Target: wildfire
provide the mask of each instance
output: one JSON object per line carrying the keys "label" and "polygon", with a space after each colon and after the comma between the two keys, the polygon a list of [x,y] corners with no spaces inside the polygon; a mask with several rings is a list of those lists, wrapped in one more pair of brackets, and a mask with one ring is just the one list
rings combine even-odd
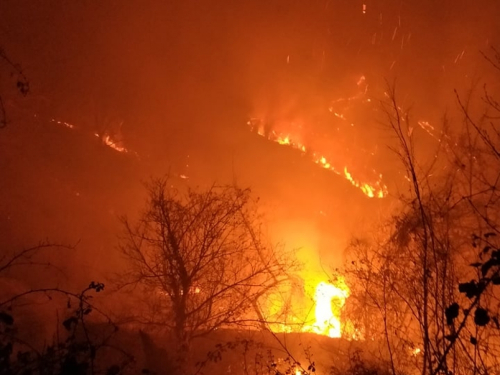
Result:
{"label": "wildfire", "polygon": [[[123,153],[127,153],[130,151],[124,147],[123,142],[120,141],[114,138],[108,133],[104,133],[104,135],[97,133],[93,133],[94,136],[102,140],[104,145],[113,149],[116,151]],[[64,121],[52,119],[50,121],[59,125],[62,125],[70,129],[75,130],[80,129],[78,130],[82,131],[82,129],[73,124]]]}
{"label": "wildfire", "polygon": [[105,134],[102,138],[104,144],[113,149],[119,152],[127,153],[129,151],[119,142],[114,140],[107,134]]}
{"label": "wildfire", "polygon": [[[269,328],[274,332],[284,332],[288,333],[297,332],[305,332],[337,338],[342,337],[345,332],[347,326],[341,320],[341,311],[349,294],[349,289],[342,278],[338,283],[333,284],[329,282],[322,281],[316,284],[310,284],[310,286],[304,286],[304,295],[311,298],[313,305],[309,306],[299,303],[293,308],[289,305],[282,305],[276,300],[270,304],[267,317],[273,317],[280,316],[280,322],[274,322],[269,324]],[[300,294],[295,288],[287,292],[294,294],[297,301],[301,301]],[[356,339],[356,335],[348,334],[347,337],[351,339]]]}
{"label": "wildfire", "polygon": [[[382,181],[382,175],[374,170],[355,168],[351,165],[352,159],[366,160],[376,155],[378,149],[371,144],[359,142],[360,131],[356,125],[358,121],[370,121],[376,111],[368,90],[369,86],[365,75],[361,75],[352,81],[348,88],[349,94],[331,99],[321,96],[320,104],[324,98],[326,105],[316,106],[312,105],[307,101],[305,106],[295,107],[298,101],[294,99],[291,109],[287,106],[271,109],[267,106],[256,105],[256,116],[249,119],[248,124],[252,131],[265,138],[280,145],[287,146],[299,151],[321,167],[337,174],[348,180],[354,186],[359,189],[368,197],[384,198],[389,193],[386,186]],[[367,130],[364,139],[370,140],[370,127],[367,123],[362,129]],[[334,157],[329,151],[335,150]],[[304,97],[302,92],[299,98]],[[367,11],[365,6],[362,11]]]}
{"label": "wildfire", "polygon": [[317,153],[309,149],[302,143],[294,139],[289,135],[280,134],[274,131],[272,131],[266,135],[262,121],[258,119],[251,119],[247,124],[259,135],[269,140],[279,144],[289,146],[305,155],[312,155],[312,161],[323,168],[333,172],[345,178],[354,186],[358,188],[367,196],[371,198],[375,197],[382,198],[386,196],[388,192],[386,185],[382,181],[382,176],[380,173],[378,178],[375,182],[369,183],[360,181],[354,178],[345,165],[342,169],[336,169],[333,165],[333,163],[324,156]]}
{"label": "wildfire", "polygon": [[[332,284],[324,282],[320,282],[316,288],[314,299],[315,299],[315,322],[312,327],[312,331],[319,334],[326,335],[333,338],[339,338],[342,334],[339,312],[349,294],[348,289],[342,289]],[[336,307],[335,312],[332,309],[332,299]]]}

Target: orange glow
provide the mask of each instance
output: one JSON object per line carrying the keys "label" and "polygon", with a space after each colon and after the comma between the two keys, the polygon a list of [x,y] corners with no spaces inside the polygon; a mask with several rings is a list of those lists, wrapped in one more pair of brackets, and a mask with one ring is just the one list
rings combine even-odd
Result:
{"label": "orange glow", "polygon": [[365,195],[369,197],[373,197],[382,198],[387,194],[387,189],[385,185],[381,185],[380,181],[381,181],[383,175],[380,175],[380,179],[381,180],[377,181],[375,186],[370,185],[365,183],[360,183],[352,178],[351,174],[350,174],[345,166],[344,171],[345,178],[351,182],[355,186],[361,189]]}
{"label": "orange glow", "polygon": [[345,301],[349,294],[348,288],[343,289],[326,282],[320,282],[316,288],[314,299],[315,299],[315,322],[312,327],[312,331],[316,333],[334,338],[339,338],[342,334],[340,316],[339,311],[334,312],[332,309],[332,301],[334,301],[338,311],[344,305]]}
{"label": "orange glow", "polygon": [[[102,136],[98,133],[94,132],[93,135],[98,138],[102,139],[103,144],[119,152],[126,153],[128,152],[127,148],[124,147],[122,143],[112,138],[109,134],[105,133]],[[68,128],[73,130],[77,129],[77,126],[73,124],[64,121],[53,119],[50,120],[50,121],[59,125],[62,125]]]}
{"label": "orange glow", "polygon": [[[304,292],[310,297],[311,305],[294,306],[291,310],[287,310],[286,316],[282,316],[282,323],[273,323],[268,326],[274,332],[307,332],[337,338],[342,337],[344,325],[341,320],[341,310],[345,302],[349,295],[349,289],[342,279],[334,285],[333,283],[324,281],[314,284],[304,280],[309,286],[305,286]],[[269,316],[284,307],[280,305],[272,304],[273,311]],[[287,293],[298,294],[297,290],[291,289]],[[354,334],[348,337],[355,338]],[[313,289],[311,285],[315,285]]]}
{"label": "orange glow", "polygon": [[290,140],[288,136],[284,137],[286,138],[278,138],[277,141],[279,144],[284,145],[290,145]]}
{"label": "orange glow", "polygon": [[107,133],[106,135],[104,135],[102,139],[103,139],[104,144],[110,147],[119,152],[124,152],[124,153],[128,152],[128,150],[118,142],[113,140]]}
{"label": "orange glow", "polygon": [[[355,179],[345,165],[343,168],[343,172],[342,172],[334,167],[332,162],[328,160],[325,156],[312,152],[313,162],[328,170],[333,172],[345,178],[354,186],[360,189],[366,196],[371,198],[375,197],[380,198],[387,196],[388,192],[386,185],[382,181],[382,175],[380,174],[378,179],[372,183],[364,182]],[[252,119],[247,124],[259,135],[269,140],[277,143],[281,145],[289,146],[301,152],[302,154],[311,153],[310,149],[300,142],[294,139],[288,134],[285,135],[276,133],[275,131],[271,131],[268,135],[265,134],[262,122],[258,119]]]}
{"label": "orange glow", "polygon": [[[375,111],[368,93],[368,84],[366,76],[362,74],[352,80],[348,95],[343,95],[323,102],[323,97],[318,102],[324,105],[317,106],[315,101],[304,101],[304,105],[297,106],[296,102],[289,105],[293,109],[280,105],[275,108],[258,105],[256,109],[256,115],[251,117],[247,123],[252,131],[264,138],[283,146],[287,146],[299,151],[318,165],[346,179],[355,187],[362,191],[365,196],[372,198],[382,198],[388,195],[388,188],[383,182],[382,175],[372,168],[367,168],[371,158],[378,154],[378,149],[372,145],[363,144],[355,134],[359,134],[357,121],[372,121],[361,114]],[[362,10],[366,11],[366,4]]]}
{"label": "orange glow", "polygon": [[66,127],[70,129],[74,129],[75,127],[75,125],[73,124],[71,124],[67,122],[54,119],[50,119],[52,120],[50,121],[60,125],[64,125]]}

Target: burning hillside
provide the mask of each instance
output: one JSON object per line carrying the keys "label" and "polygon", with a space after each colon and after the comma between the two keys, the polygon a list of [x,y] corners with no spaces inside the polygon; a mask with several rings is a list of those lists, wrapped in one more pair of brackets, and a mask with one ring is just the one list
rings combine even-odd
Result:
{"label": "burning hillside", "polygon": [[276,112],[267,113],[262,117],[253,117],[248,122],[250,129],[259,135],[269,140],[285,146],[290,146],[321,167],[347,179],[352,185],[359,189],[368,197],[382,198],[388,194],[387,186],[383,183],[382,175],[374,169],[377,151],[377,145],[359,142],[359,130],[374,126],[377,106],[373,104],[373,100],[368,94],[368,86],[365,76],[360,76],[355,83],[358,92],[351,96],[338,98],[330,100],[328,107],[315,109],[306,107],[296,115],[284,113],[278,108]]}

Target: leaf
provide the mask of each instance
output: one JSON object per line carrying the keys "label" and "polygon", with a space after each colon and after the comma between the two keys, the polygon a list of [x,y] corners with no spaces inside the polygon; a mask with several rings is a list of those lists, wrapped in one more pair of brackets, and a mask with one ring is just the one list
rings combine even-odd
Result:
{"label": "leaf", "polygon": [[479,326],[484,326],[488,324],[490,320],[490,318],[487,310],[483,308],[478,307],[475,312],[474,319],[475,324]]}
{"label": "leaf", "polygon": [[447,307],[445,311],[445,315],[447,320],[447,324],[449,325],[453,324],[454,319],[458,317],[459,313],[459,307],[458,303],[455,302],[448,307]]}
{"label": "leaf", "polygon": [[73,324],[77,325],[77,318],[75,317],[71,317],[63,321],[63,325],[67,331],[71,330]]}
{"label": "leaf", "polygon": [[9,314],[2,311],[1,313],[0,311],[0,321],[4,322],[7,325],[12,325],[14,322],[14,318]]}
{"label": "leaf", "polygon": [[315,362],[314,362],[310,363],[310,364],[307,369],[309,372],[313,372],[314,373],[316,371],[315,366]]}
{"label": "leaf", "polygon": [[472,245],[475,249],[477,246],[477,240],[481,239],[476,235],[474,233],[472,236]]}
{"label": "leaf", "polygon": [[500,260],[500,251],[497,249],[498,250],[494,250],[491,255],[491,259]]}
{"label": "leaf", "polygon": [[105,286],[103,283],[96,282],[92,281],[89,285],[89,289],[93,289],[97,292],[99,292],[103,290]]}
{"label": "leaf", "polygon": [[460,283],[459,286],[459,292],[462,293],[466,294],[467,297],[471,299],[479,294],[478,292],[478,288],[474,280],[466,283]]}
{"label": "leaf", "polygon": [[489,270],[496,262],[494,259],[490,259],[482,265],[481,269],[481,273],[484,278],[487,274]]}

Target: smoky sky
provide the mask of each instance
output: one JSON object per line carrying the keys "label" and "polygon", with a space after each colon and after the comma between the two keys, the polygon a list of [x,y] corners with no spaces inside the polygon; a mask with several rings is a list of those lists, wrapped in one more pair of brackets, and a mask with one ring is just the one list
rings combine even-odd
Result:
{"label": "smoky sky", "polygon": [[[82,240],[81,246],[90,253],[112,254],[118,228],[116,215],[136,212],[142,203],[141,182],[148,176],[173,172],[187,176],[191,185],[230,180],[251,186],[275,212],[279,235],[287,236],[288,228],[314,228],[314,245],[327,253],[343,241],[360,216],[386,203],[368,199],[340,177],[328,173],[289,149],[267,142],[249,131],[246,121],[257,114],[273,119],[298,118],[314,121],[331,100],[353,94],[360,76],[365,76],[372,97],[382,97],[387,83],[397,81],[403,103],[411,107],[417,117],[434,122],[453,106],[453,89],[463,90],[489,74],[481,53],[498,44],[500,7],[498,1],[371,1],[343,0],[301,1],[131,1],[55,1],[8,0],[0,6],[0,45],[10,57],[21,65],[30,80],[31,94],[24,99],[8,88],[13,81],[6,70],[0,76],[13,123],[0,132],[2,160],[2,225],[8,245],[47,236]],[[391,175],[392,165],[382,151],[375,158],[362,156],[358,150],[383,150],[388,139],[368,108],[353,108],[353,112],[363,120],[344,138],[350,142],[349,150],[330,147],[333,158],[337,154],[355,164]],[[96,144],[91,136],[105,124],[134,152],[123,157]],[[57,128],[52,119],[76,124],[79,132]],[[89,268],[100,262],[82,255]]]}

